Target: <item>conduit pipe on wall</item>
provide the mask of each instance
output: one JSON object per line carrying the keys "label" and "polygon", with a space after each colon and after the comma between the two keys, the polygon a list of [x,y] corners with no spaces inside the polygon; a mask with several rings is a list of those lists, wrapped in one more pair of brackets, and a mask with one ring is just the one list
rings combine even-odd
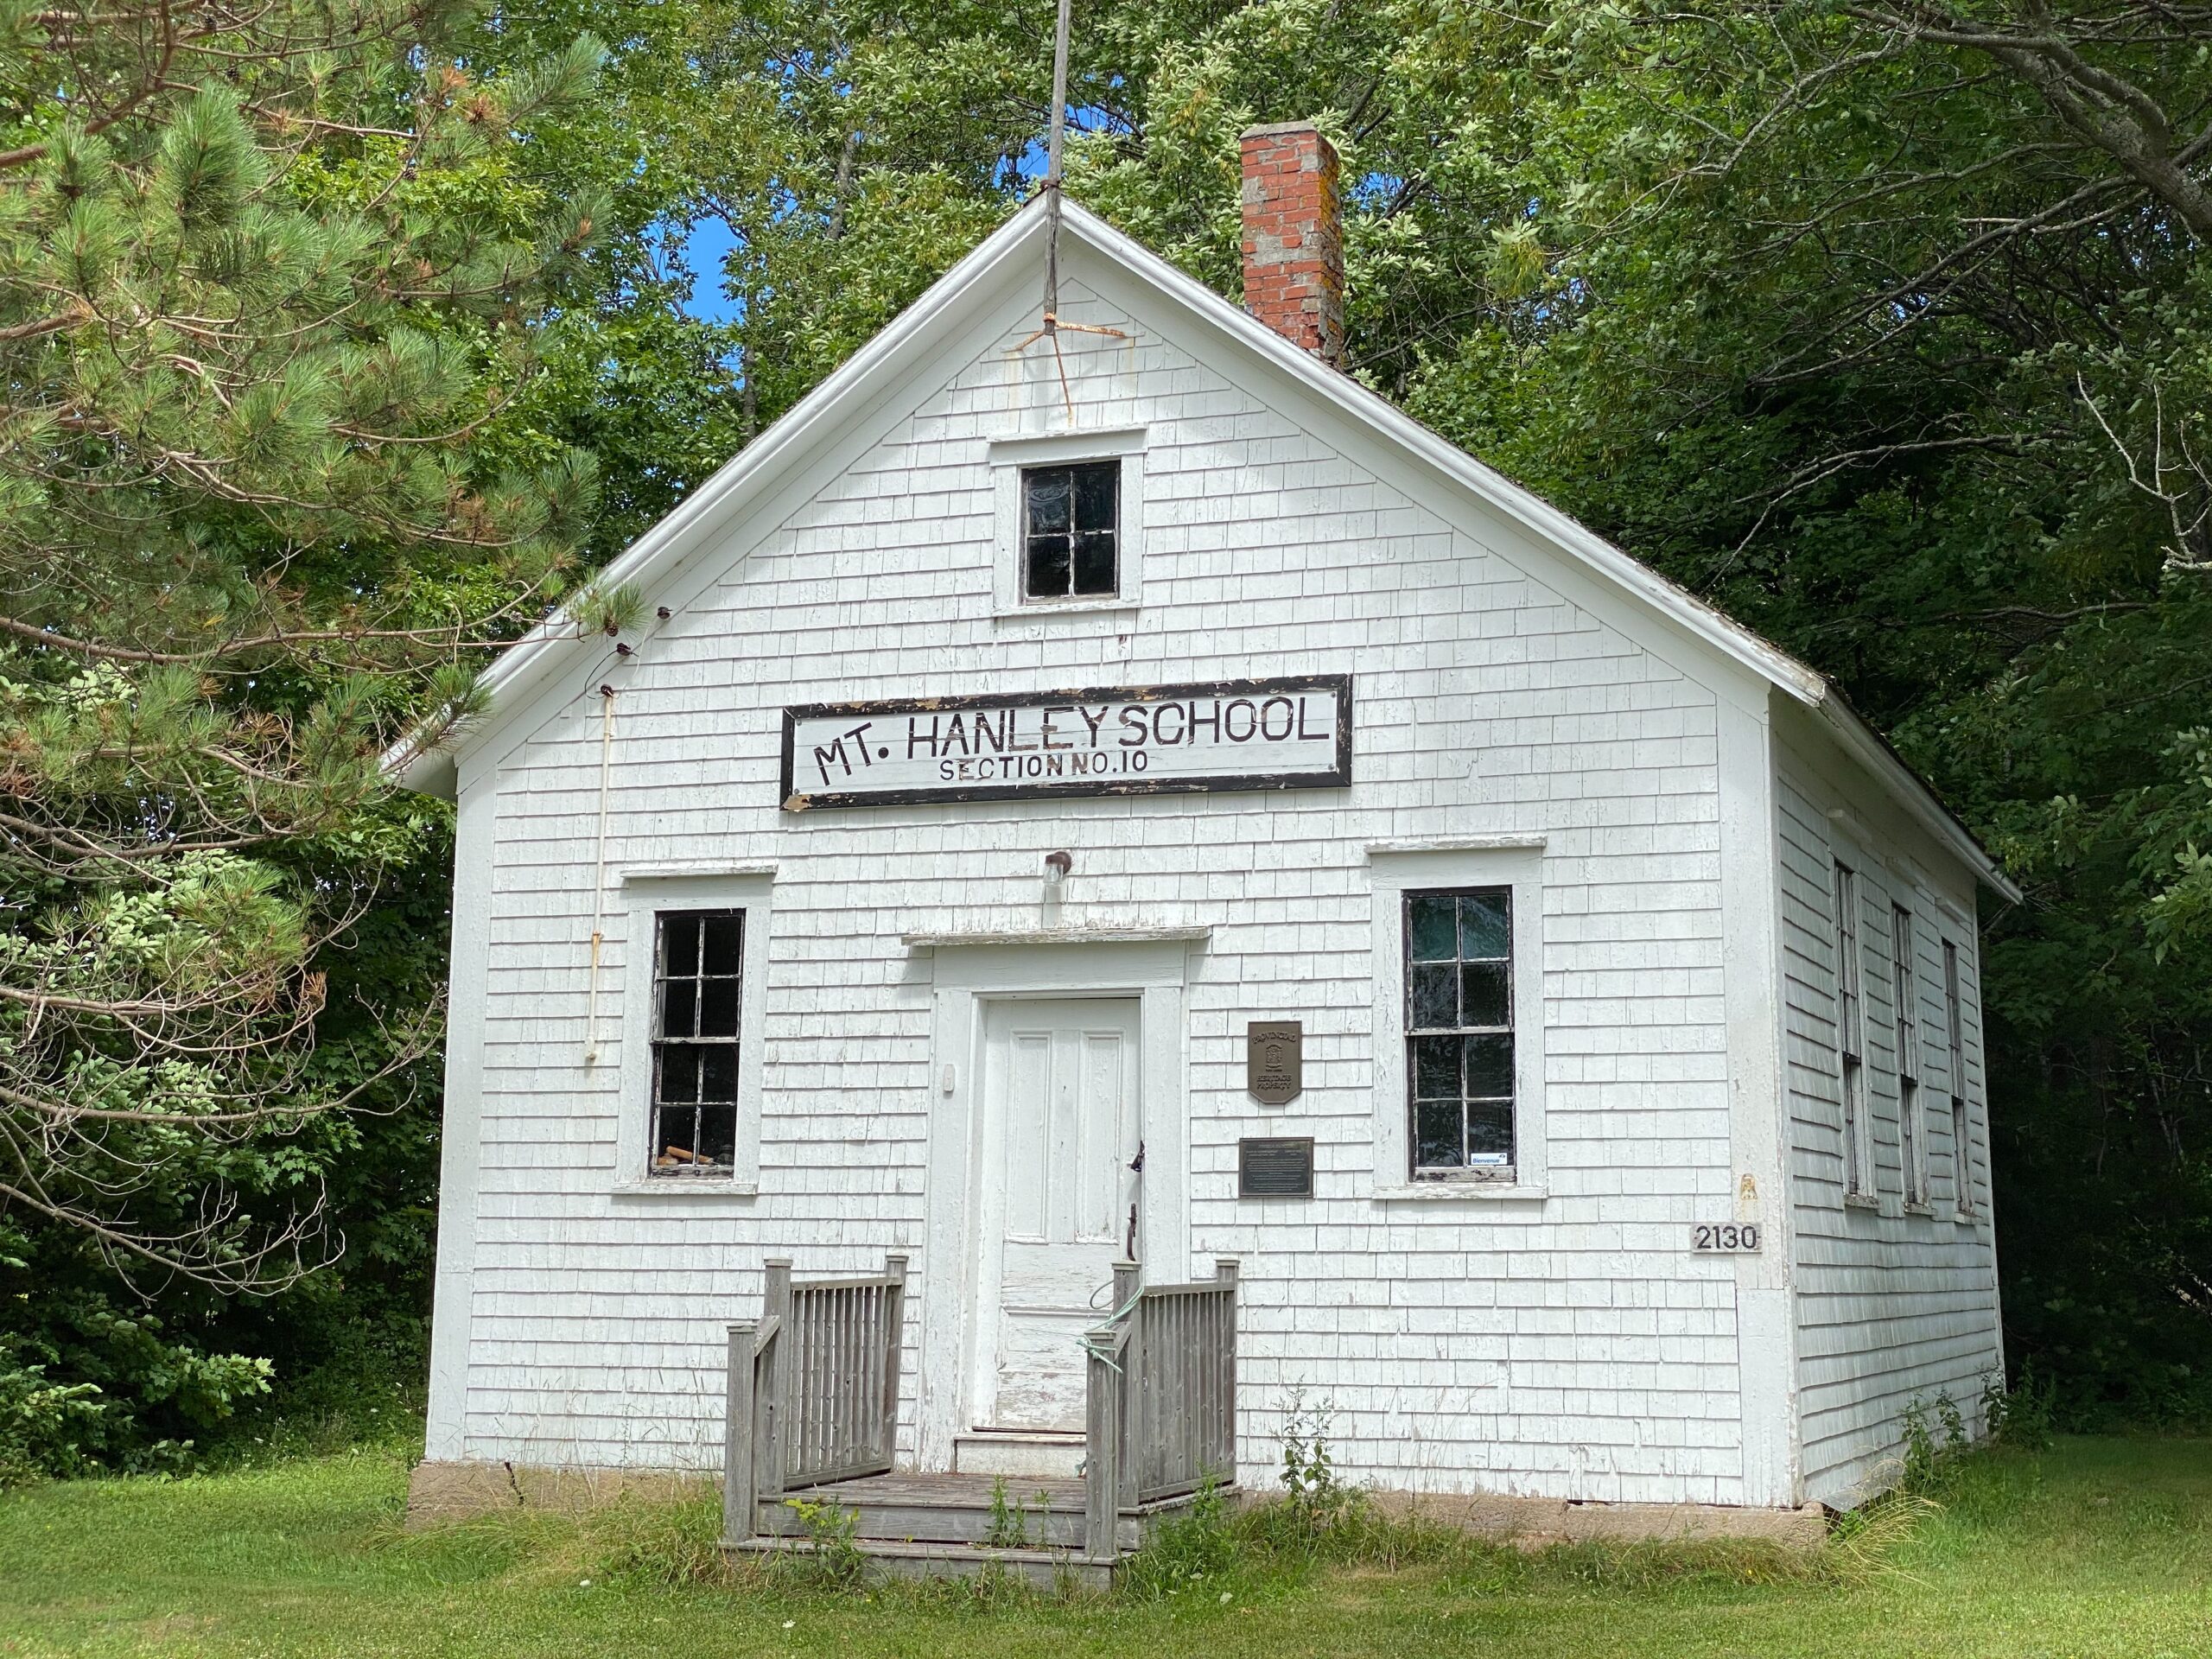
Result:
{"label": "conduit pipe on wall", "polygon": [[601,741],[594,855],[594,907],[589,952],[584,1063],[587,1067],[595,1065],[599,1058],[597,1006],[599,998],[605,913],[606,872],[611,786],[611,762],[615,734],[616,690],[611,684],[601,685],[602,716]]}

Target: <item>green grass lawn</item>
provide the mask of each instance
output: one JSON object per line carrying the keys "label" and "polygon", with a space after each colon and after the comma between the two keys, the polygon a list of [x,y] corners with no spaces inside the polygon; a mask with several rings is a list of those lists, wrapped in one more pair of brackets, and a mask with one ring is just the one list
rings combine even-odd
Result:
{"label": "green grass lawn", "polygon": [[1510,1654],[1518,1659],[1725,1655],[1770,1659],[1926,1656],[2212,1656],[2212,1441],[2066,1440],[2050,1452],[1985,1453],[1959,1465],[1940,1512],[1917,1519],[1871,1568],[1792,1579],[1756,1553],[1558,1550],[1536,1555],[1462,1546],[1404,1567],[1289,1566],[1255,1553],[1169,1599],[1072,1601],[936,1589],[836,1592],[777,1580],[746,1586],[658,1581],[700,1536],[702,1512],[571,1522],[505,1517],[409,1536],[398,1529],[408,1459],[402,1450],[366,1451],[178,1481],[126,1480],[51,1484],[0,1496],[0,1654],[456,1656],[828,1654],[1077,1656]]}

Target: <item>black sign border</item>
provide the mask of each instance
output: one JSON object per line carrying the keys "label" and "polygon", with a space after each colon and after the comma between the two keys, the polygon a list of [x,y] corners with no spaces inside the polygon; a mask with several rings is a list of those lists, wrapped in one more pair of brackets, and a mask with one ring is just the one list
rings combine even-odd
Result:
{"label": "black sign border", "polygon": [[[1352,780],[1352,675],[1339,673],[1148,686],[1101,687],[786,706],[783,714],[779,799],[784,810],[1005,800],[1218,791],[1227,792],[1349,786]],[[1163,702],[1202,696],[1260,696],[1319,688],[1334,691],[1339,709],[1337,751],[1332,769],[1326,773],[1231,774],[1178,779],[1104,779],[1000,785],[802,793],[795,792],[795,732],[800,721],[832,717],[911,715],[967,709],[1027,707],[1054,700],[1081,701]]]}

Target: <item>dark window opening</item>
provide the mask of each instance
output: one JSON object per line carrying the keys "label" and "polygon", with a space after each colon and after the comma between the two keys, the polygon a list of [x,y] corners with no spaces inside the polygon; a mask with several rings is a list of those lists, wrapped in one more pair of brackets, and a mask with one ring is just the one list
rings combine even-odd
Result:
{"label": "dark window opening", "polygon": [[1021,473],[1023,503],[1023,594],[1028,600],[1046,600],[1115,595],[1119,590],[1119,549],[1120,464],[1119,461],[1069,466],[1027,468]]}
{"label": "dark window opening", "polygon": [[1413,1173],[1416,1179],[1435,1179],[1464,1170],[1503,1173],[1514,1164],[1515,1063],[1510,892],[1508,888],[1408,893],[1404,896],[1406,1036]]}
{"label": "dark window opening", "polygon": [[738,1104],[744,915],[741,911],[662,912],[657,919],[650,1173],[656,1177],[728,1176],[734,1172]]}

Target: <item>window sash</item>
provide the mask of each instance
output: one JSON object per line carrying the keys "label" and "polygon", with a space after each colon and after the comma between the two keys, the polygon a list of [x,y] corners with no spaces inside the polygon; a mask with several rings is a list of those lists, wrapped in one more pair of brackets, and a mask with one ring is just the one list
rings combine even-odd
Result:
{"label": "window sash", "polygon": [[662,912],[656,914],[648,1174],[657,1179],[726,1179],[734,1175],[736,1160],[744,986],[745,912],[735,910]]}
{"label": "window sash", "polygon": [[1111,597],[1120,593],[1121,461],[1112,461],[1022,468],[1020,474],[1020,597],[1031,601]]}
{"label": "window sash", "polygon": [[1511,888],[1491,887],[1404,890],[1402,899],[1403,1012],[1410,1173],[1420,1180],[1471,1174],[1503,1178],[1512,1171],[1517,1154],[1516,1000]]}
{"label": "window sash", "polygon": [[1910,912],[1901,906],[1892,906],[1892,987],[1897,1069],[1900,1078],[1917,1080],[1920,1070],[1916,1003],[1917,986]]}
{"label": "window sash", "polygon": [[1858,1197],[1868,1190],[1862,1128],[1865,1116],[1857,881],[1854,870],[1839,861],[1834,866],[1839,1019],[1839,1054],[1847,1193]]}
{"label": "window sash", "polygon": [[1945,940],[1942,945],[1946,1033],[1951,1074],[1950,1079],[1953,1093],[1964,1094],[1962,1024],[1957,948],[1954,941]]}

